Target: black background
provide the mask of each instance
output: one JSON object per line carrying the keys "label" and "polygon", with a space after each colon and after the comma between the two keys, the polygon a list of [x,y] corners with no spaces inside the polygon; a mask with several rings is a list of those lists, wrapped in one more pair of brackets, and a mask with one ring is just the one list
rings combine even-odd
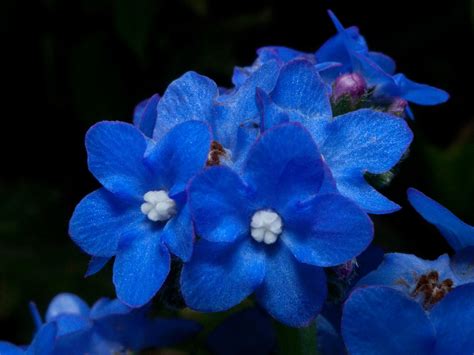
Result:
{"label": "black background", "polygon": [[101,296],[113,296],[110,269],[84,281],[83,276],[88,260],[68,238],[67,223],[75,205],[86,194],[99,186],[87,170],[83,138],[90,124],[102,120],[131,120],[134,104],[156,92],[162,93],[170,81],[191,69],[209,76],[222,86],[229,86],[233,66],[251,64],[258,47],[266,45],[284,45],[306,51],[314,51],[335,31],[325,11],[330,7],[345,26],[358,25],[372,49],[388,54],[397,61],[398,69],[412,79],[445,89],[452,95],[449,103],[435,107],[413,107],[417,120],[409,123],[416,134],[410,157],[386,194],[405,208],[392,215],[376,217],[376,240],[388,251],[406,251],[427,258],[433,258],[450,249],[434,228],[424,222],[406,202],[405,188],[413,185],[440,201],[468,222],[473,223],[474,179],[473,112],[473,17],[471,1],[428,2],[404,1],[389,2],[347,1],[289,1],[280,3],[267,1],[235,2],[200,0],[170,1],[132,0],[61,0],[28,1],[2,0],[0,7],[0,24],[2,32],[2,101],[0,210],[0,338],[16,342],[28,342],[32,328],[27,309],[28,300],[36,300],[43,312],[51,296],[63,291],[78,293],[90,302]]}

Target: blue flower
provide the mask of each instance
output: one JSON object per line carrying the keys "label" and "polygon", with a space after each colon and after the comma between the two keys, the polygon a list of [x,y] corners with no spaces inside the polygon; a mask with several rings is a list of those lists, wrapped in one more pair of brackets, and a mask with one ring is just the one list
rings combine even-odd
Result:
{"label": "blue flower", "polygon": [[225,164],[239,166],[245,157],[247,151],[256,138],[259,132],[255,126],[259,121],[255,97],[256,87],[270,91],[278,76],[279,67],[273,60],[260,67],[246,79],[238,89],[223,93],[211,79],[193,72],[188,72],[170,84],[161,99],[157,94],[137,105],[134,115],[134,124],[148,137],[155,141],[159,141],[167,132],[178,124],[191,120],[195,120],[207,122],[211,128],[213,134],[214,146],[209,165]]}
{"label": "blue flower", "polygon": [[333,118],[330,101],[325,86],[313,65],[306,60],[298,59],[287,63],[281,70],[273,90],[268,94],[263,90],[257,90],[257,98],[262,119],[260,127],[264,130],[283,122],[294,121],[299,122],[308,129],[316,143],[336,182],[338,190],[344,195],[355,201],[367,212],[379,214],[393,212],[401,208],[376,191],[363,177],[366,172],[378,174],[388,171],[397,164],[410,145],[413,135],[406,122],[394,116],[370,109],[362,109]]}
{"label": "blue flower", "polygon": [[[356,289],[351,295],[345,304],[342,322],[342,333],[348,353],[356,355],[361,354],[385,354],[389,355],[404,354],[428,355],[435,354],[472,354],[474,350],[474,290],[474,283],[460,285],[446,295],[427,312],[419,303],[405,293],[390,287],[376,286]],[[425,288],[419,291],[424,292],[430,287]]]}
{"label": "blue flower", "polygon": [[115,256],[113,278],[118,298],[129,306],[138,307],[147,303],[161,287],[168,274],[170,266],[170,252],[184,260],[188,260],[192,253],[194,234],[185,191],[188,181],[204,167],[210,149],[211,135],[208,127],[204,122],[192,121],[177,125],[152,145],[139,130],[129,124],[117,122],[101,122],[92,127],[86,137],[89,169],[104,187],[86,196],[78,205],[70,221],[70,236],[76,244],[93,257],[88,274],[96,273],[111,257]]}
{"label": "blue flower", "polygon": [[148,307],[137,309],[130,308],[119,301],[103,298],[99,300],[90,308],[82,299],[75,295],[67,293],[63,293],[56,296],[51,302],[47,310],[44,325],[36,308],[32,308],[33,316],[36,324],[39,329],[31,345],[27,348],[26,352],[21,348],[5,342],[0,342],[0,350],[2,354],[62,355],[67,354],[114,354],[129,350],[138,351],[146,348],[171,346],[183,341],[198,332],[201,327],[196,323],[188,320],[172,319],[148,318]]}
{"label": "blue flower", "polygon": [[341,195],[329,192],[325,168],[316,145],[307,131],[298,124],[291,123],[278,126],[263,133],[249,152],[241,176],[229,168],[221,166],[209,168],[194,178],[189,187],[190,206],[198,235],[202,237],[196,244],[191,262],[184,264],[181,276],[181,291],[188,306],[199,311],[214,312],[229,309],[254,293],[259,304],[278,320],[291,326],[302,326],[311,322],[317,315],[326,297],[326,280],[323,267],[334,266],[349,260],[361,253],[369,244],[373,236],[372,224],[367,215],[354,203]]}
{"label": "blue flower", "polygon": [[[363,36],[361,36],[356,26],[345,29],[333,13],[329,11],[330,16],[337,30],[338,34],[329,39],[314,53],[306,53],[284,47],[264,47],[257,50],[258,57],[252,66],[243,68],[235,68],[233,82],[237,87],[250,75],[269,60],[275,60],[282,65],[296,59],[304,59],[312,63],[319,72],[327,84],[331,85],[338,76],[349,73],[358,73],[364,78],[370,88],[374,89],[373,98],[377,101],[385,101],[389,104],[400,99],[422,105],[434,105],[442,103],[448,100],[449,96],[445,91],[423,84],[415,83],[402,74],[395,74],[395,63],[393,59],[381,53],[370,51]],[[406,105],[407,114],[412,116],[411,110]]]}

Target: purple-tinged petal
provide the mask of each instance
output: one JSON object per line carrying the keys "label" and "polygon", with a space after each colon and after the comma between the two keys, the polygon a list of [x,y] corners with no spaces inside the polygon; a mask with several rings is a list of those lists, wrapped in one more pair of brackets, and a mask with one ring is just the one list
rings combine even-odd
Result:
{"label": "purple-tinged petal", "polygon": [[470,246],[474,246],[474,227],[465,223],[457,217],[450,211],[440,204],[414,188],[409,188],[407,192],[409,201],[419,214],[427,221],[437,227],[440,232],[455,251],[459,251],[463,248]]}
{"label": "purple-tinged petal", "polygon": [[322,268],[305,264],[299,263],[285,245],[280,242],[268,247],[265,278],[261,286],[257,289],[256,294],[258,303],[265,308],[268,313],[279,321],[289,326],[296,327],[308,326],[316,317],[321,309],[327,295],[326,280],[325,274]]}
{"label": "purple-tinged petal", "polygon": [[111,193],[104,189],[99,189],[86,196],[77,206],[70,221],[69,228],[69,233],[72,239],[82,250],[91,255],[102,257],[110,257],[116,254],[119,241],[120,235],[128,230],[133,228],[142,221],[145,216],[141,213],[139,203],[135,206],[118,199]]}
{"label": "purple-tinged petal", "polygon": [[248,188],[242,181],[238,175],[228,168],[220,166],[218,167],[211,167],[195,177],[192,181],[189,188],[189,202],[191,211],[195,225],[197,234],[203,238],[212,241],[229,242],[234,240],[243,234],[248,233],[251,214],[248,197],[249,193]]}
{"label": "purple-tinged petal", "polygon": [[158,175],[159,175],[165,186],[168,191],[170,196],[183,192],[192,177],[205,167],[210,149],[212,136],[208,123],[193,120],[179,124],[170,130],[150,151],[145,160],[145,164]]}
{"label": "purple-tinged petal", "polygon": [[168,249],[162,243],[158,232],[136,230],[123,236],[120,242],[119,251],[115,259],[113,271],[113,280],[116,290],[117,296],[122,302],[131,307],[140,307],[149,302],[154,295],[158,292],[168,275],[170,267],[170,257]]}
{"label": "purple-tinged petal", "polygon": [[413,81],[408,79],[405,75],[401,74],[396,74],[394,77],[395,82],[396,82],[400,89],[401,97],[405,98],[408,101],[421,105],[435,105],[440,104],[446,102],[449,98],[449,94],[443,90],[424,84],[417,83]]}
{"label": "purple-tinged petal", "polygon": [[206,312],[224,311],[238,304],[251,294],[261,283],[265,275],[265,256],[264,251],[249,235],[233,243],[209,242],[203,239],[196,243],[193,256],[190,262],[184,264],[181,276],[181,291],[187,305],[196,310]]}
{"label": "purple-tinged petal", "polygon": [[251,150],[244,169],[244,180],[255,190],[256,198],[261,207],[283,208],[292,201],[300,201],[305,200],[318,193],[323,181],[324,173],[324,168],[320,153],[309,132],[297,123],[289,123],[272,128],[261,135]]}
{"label": "purple-tinged petal", "polygon": [[373,226],[369,217],[352,201],[342,196],[334,194],[318,195],[311,200],[297,205],[292,211],[285,214],[285,228],[281,238],[300,262],[323,267],[336,266],[352,259],[362,253],[369,245],[373,237]]}
{"label": "purple-tinged petal", "polygon": [[427,355],[432,354],[436,338],[434,329],[422,308],[416,303],[398,291],[385,287],[371,287],[357,289],[350,295],[344,306],[342,321],[342,335],[349,353],[356,355],[376,355],[380,354],[393,355],[405,354],[418,355]]}
{"label": "purple-tinged petal", "polygon": [[88,154],[88,165],[91,172],[108,191],[128,197],[141,198],[146,191],[151,181],[152,177],[150,172],[143,163],[143,159],[147,144],[145,137],[140,131],[133,126],[129,124],[121,122],[100,122],[88,130],[86,137],[86,146]]}
{"label": "purple-tinged petal", "polygon": [[50,303],[46,312],[46,322],[52,321],[57,317],[64,314],[74,315],[81,316],[87,318],[89,315],[90,310],[88,305],[79,297],[73,294],[69,293],[61,293],[54,297]]}
{"label": "purple-tinged petal", "polygon": [[213,104],[218,95],[218,89],[216,84],[211,79],[193,72],[187,72],[169,85],[157,106],[157,121],[154,131],[153,138],[158,142],[172,128],[178,124],[190,120],[207,121],[212,123],[213,117]]}
{"label": "purple-tinged petal", "polygon": [[444,354],[474,354],[474,283],[464,285],[459,286],[447,294],[432,310],[429,316],[436,331],[436,346],[433,354],[439,355]]}

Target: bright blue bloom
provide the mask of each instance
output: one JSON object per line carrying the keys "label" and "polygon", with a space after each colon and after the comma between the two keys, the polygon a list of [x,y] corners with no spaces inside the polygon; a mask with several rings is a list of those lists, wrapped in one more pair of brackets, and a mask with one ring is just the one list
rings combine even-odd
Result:
{"label": "bright blue bloom", "polygon": [[460,251],[464,248],[470,247],[474,247],[474,227],[465,223],[457,217],[449,210],[414,188],[410,188],[407,192],[410,203],[424,219],[436,227],[455,251]]}
{"label": "bright blue bloom", "polygon": [[394,355],[401,354],[425,355],[458,354],[472,354],[474,350],[474,283],[460,285],[446,295],[427,312],[420,304],[407,294],[390,287],[376,286],[356,289],[351,295],[345,304],[342,322],[342,333],[348,352],[355,355],[380,354]]}
{"label": "bright blue bloom", "polygon": [[[388,286],[398,290],[415,299],[428,309],[436,302],[436,297],[430,294],[419,293],[416,290],[419,283],[423,276],[429,277],[432,281],[434,285],[441,285],[443,281],[450,280],[452,284],[450,289],[471,281],[461,277],[453,270],[452,261],[447,254],[442,255],[437,259],[432,261],[422,259],[410,254],[394,253],[390,253],[385,255],[384,261],[377,269],[364,277],[358,282],[357,286],[380,285]],[[431,273],[436,273],[436,275],[428,275]]]}
{"label": "bright blue bloom", "polygon": [[395,212],[400,207],[376,191],[363,177],[366,172],[377,174],[386,172],[399,162],[411,143],[413,135],[406,122],[394,116],[370,109],[362,109],[333,118],[330,101],[325,86],[313,65],[306,60],[298,59],[290,62],[282,67],[274,88],[269,94],[262,90],[257,90],[257,99],[262,117],[261,130],[265,130],[283,122],[294,121],[299,122],[308,129],[316,143],[336,182],[338,190],[344,195],[355,201],[367,212],[378,214]]}
{"label": "bright blue bloom", "polygon": [[291,123],[278,126],[262,134],[248,154],[241,176],[229,168],[221,166],[207,169],[193,179],[189,189],[190,206],[198,235],[202,237],[196,244],[193,256],[189,263],[184,264],[181,276],[181,290],[187,305],[196,310],[210,312],[229,309],[254,293],[259,304],[276,319],[291,326],[302,326],[311,322],[317,315],[326,297],[326,280],[323,267],[334,266],[346,262],[359,254],[369,245],[373,235],[372,224],[367,215],[354,203],[341,195],[327,192],[325,177],[325,168],[316,145],[307,131],[300,124]]}
{"label": "bright blue bloom", "polygon": [[[148,307],[137,309],[130,308],[119,301],[103,298],[96,302],[91,309],[81,298],[72,294],[64,293],[56,296],[51,302],[47,310],[44,324],[38,324],[39,329],[32,343],[26,351],[9,343],[0,342],[0,350],[2,354],[62,355],[67,354],[115,354],[127,351],[139,351],[143,349],[154,347],[164,347],[174,345],[185,340],[199,331],[200,327],[197,323],[191,321],[178,319],[152,319],[147,316]],[[34,309],[34,319],[42,321],[39,313]]]}
{"label": "bright blue bloom", "polygon": [[246,79],[238,89],[223,93],[211,79],[193,72],[188,72],[170,84],[161,99],[155,95],[139,104],[136,108],[134,114],[134,124],[147,136],[156,141],[160,140],[167,132],[178,124],[191,120],[206,121],[212,130],[214,140],[221,145],[225,152],[220,157],[220,163],[238,166],[243,160],[247,151],[256,138],[259,132],[256,126],[259,121],[255,97],[255,91],[257,87],[268,91],[272,89],[277,78],[279,68],[275,61],[270,61],[260,67]]}
{"label": "bright blue bloom", "polygon": [[156,144],[147,139],[139,130],[129,124],[117,122],[101,122],[92,127],[86,137],[89,169],[104,187],[86,196],[78,205],[70,222],[70,236],[76,244],[93,257],[88,274],[96,273],[111,257],[115,256],[113,278],[118,298],[129,306],[138,307],[147,303],[158,291],[167,277],[170,266],[170,252],[184,260],[188,260],[192,253],[194,234],[185,191],[188,181],[205,166],[212,138],[208,125],[197,121],[190,121],[178,125],[165,134]]}
{"label": "bright blue bloom", "polygon": [[[314,53],[306,53],[284,47],[264,47],[257,50],[258,58],[251,67],[234,69],[233,81],[234,85],[239,86],[243,80],[269,60],[277,60],[281,65],[295,59],[304,59],[312,63],[321,74],[326,83],[331,85],[338,76],[348,73],[359,73],[365,80],[370,88],[374,88],[374,98],[382,100],[392,100],[396,98],[402,98],[407,101],[422,105],[435,105],[446,101],[450,97],[445,91],[423,84],[413,82],[400,73],[395,75],[395,62],[389,57],[381,53],[370,51],[363,36],[359,34],[357,27],[352,27],[345,29],[333,13],[329,11],[330,16],[339,34],[331,38]],[[411,111],[407,108],[407,113],[411,116]]]}
{"label": "bright blue bloom", "polygon": [[272,319],[260,309],[255,307],[243,310],[231,315],[216,327],[209,335],[206,342],[208,347],[212,354],[227,355],[238,355],[242,354],[255,355],[263,355],[275,353],[277,342],[275,329],[273,328]]}

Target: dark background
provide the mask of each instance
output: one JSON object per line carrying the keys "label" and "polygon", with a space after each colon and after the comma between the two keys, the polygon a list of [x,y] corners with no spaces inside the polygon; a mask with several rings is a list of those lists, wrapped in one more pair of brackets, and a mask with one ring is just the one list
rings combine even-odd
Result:
{"label": "dark background", "polygon": [[331,7],[345,25],[358,25],[372,49],[386,53],[396,59],[399,70],[414,80],[443,88],[452,95],[449,103],[435,107],[413,107],[417,120],[410,123],[416,136],[410,157],[386,193],[405,208],[399,213],[376,217],[376,241],[388,250],[406,251],[427,258],[433,258],[450,249],[434,228],[423,221],[406,202],[405,188],[413,185],[440,201],[469,223],[474,223],[473,77],[473,11],[471,1],[428,2],[404,1],[388,2],[292,0],[281,3],[266,1],[236,2],[201,0],[168,1],[136,0],[46,0],[33,2],[10,0],[2,0],[0,7],[0,27],[2,31],[2,99],[0,213],[0,338],[16,342],[29,342],[32,327],[27,308],[28,300],[36,300],[43,312],[49,300],[58,292],[67,291],[77,293],[90,302],[101,296],[113,296],[110,269],[88,279],[82,278],[89,259],[68,239],[67,224],[74,207],[81,198],[99,186],[87,170],[83,138],[89,126],[100,120],[130,120],[135,103],[156,92],[162,93],[170,81],[191,69],[211,77],[223,86],[229,85],[233,66],[251,64],[258,47],[272,44],[285,45],[309,52],[316,50],[335,30],[324,10]]}

